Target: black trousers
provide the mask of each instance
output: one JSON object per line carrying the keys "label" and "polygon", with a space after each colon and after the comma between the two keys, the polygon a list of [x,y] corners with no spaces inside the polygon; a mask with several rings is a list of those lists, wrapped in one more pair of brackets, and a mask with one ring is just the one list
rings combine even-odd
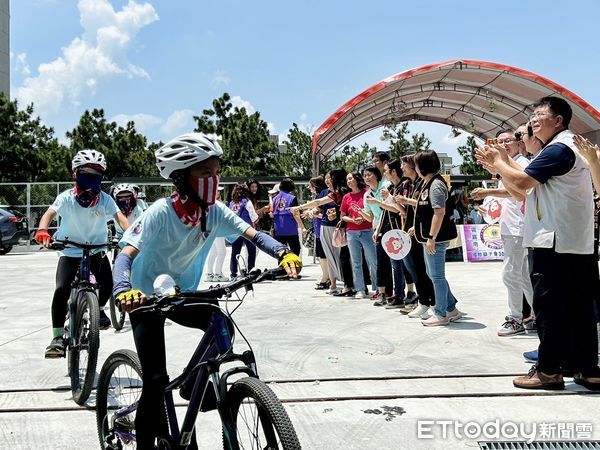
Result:
{"label": "black trousers", "polygon": [[385,287],[385,293],[390,296],[393,295],[393,289],[392,270],[390,258],[385,251],[382,246],[380,241],[376,243],[377,259],[377,277],[378,287],[380,288]]}
{"label": "black trousers", "polygon": [[[137,449],[153,449],[153,443],[159,434],[166,435],[168,431],[168,424],[160,411],[164,411],[163,395],[169,380],[166,368],[165,333],[164,334],[165,317],[160,317],[152,313],[146,312],[134,313],[130,317],[135,344],[142,368],[143,376],[143,385],[135,420],[137,443]],[[203,331],[207,329],[210,317],[209,310],[204,308],[184,308],[169,313],[168,318],[178,324]],[[192,450],[197,448],[195,433],[187,449]],[[202,337],[199,332],[198,343]]]}
{"label": "black trousers", "polygon": [[593,305],[595,293],[594,289],[597,285],[597,271],[594,267],[597,263],[592,255],[562,254],[552,249],[535,248],[532,252],[531,278],[534,292],[533,307],[536,318],[538,335],[540,339],[538,369],[547,374],[561,373],[565,368],[586,374],[597,372],[598,360],[598,350],[597,331]]}
{"label": "black trousers", "polygon": [[231,246],[232,250],[230,260],[230,270],[232,278],[237,276],[238,272],[238,262],[237,257],[241,252],[242,248],[245,244],[248,254],[247,269],[249,271],[255,267],[256,255],[257,252],[255,244],[243,237],[240,237],[234,241]]}
{"label": "black trousers", "polygon": [[426,306],[435,306],[435,297],[433,284],[427,272],[424,257],[424,246],[417,241],[413,236],[411,242],[410,257],[414,266],[414,270],[417,278],[415,282],[416,289],[419,296],[419,303]]}
{"label": "black trousers", "polygon": [[[340,248],[340,263],[342,274],[344,281],[344,286],[347,288],[354,288],[352,267],[350,253],[347,245]],[[366,280],[365,283],[366,286]]]}
{"label": "black trousers", "polygon": [[[67,303],[70,295],[71,285],[77,273],[82,258],[61,256],[58,262],[56,274],[56,286],[53,297],[52,304],[52,324],[53,328],[63,328],[67,311]],[[90,260],[91,264],[91,271],[94,275],[99,285],[99,305],[104,306],[110,297],[113,286],[111,267],[108,259],[103,252],[91,256]]]}
{"label": "black trousers", "polygon": [[286,236],[275,235],[274,238],[283,244],[287,244],[291,251],[300,257],[301,255],[301,246],[299,237],[296,233],[296,235]]}

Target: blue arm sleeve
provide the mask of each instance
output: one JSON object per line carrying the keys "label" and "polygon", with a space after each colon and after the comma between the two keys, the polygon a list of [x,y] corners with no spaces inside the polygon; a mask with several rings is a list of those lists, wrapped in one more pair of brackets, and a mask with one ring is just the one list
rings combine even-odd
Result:
{"label": "blue arm sleeve", "polygon": [[255,244],[260,250],[270,255],[275,258],[278,258],[282,250],[286,250],[287,246],[281,243],[273,238],[269,235],[261,231],[257,231],[251,242]]}
{"label": "blue arm sleeve", "polygon": [[113,270],[113,295],[115,296],[123,292],[130,291],[132,287],[130,282],[132,259],[129,255],[123,253],[119,253],[116,258]]}

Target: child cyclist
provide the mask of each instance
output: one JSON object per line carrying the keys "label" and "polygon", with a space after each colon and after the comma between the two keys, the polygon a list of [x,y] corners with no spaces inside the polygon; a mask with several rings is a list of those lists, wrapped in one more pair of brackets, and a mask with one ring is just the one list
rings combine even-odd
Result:
{"label": "child cyclist", "polygon": [[[113,199],[107,194],[101,191],[101,184],[106,167],[106,161],[103,154],[95,150],[82,150],[77,153],[72,161],[73,177],[76,183],[74,188],[61,193],[41,218],[38,230],[34,238],[37,242],[48,247],[51,241],[51,237],[48,232],[49,225],[57,214],[61,219],[56,238],[91,244],[107,243],[107,233],[106,216],[113,217],[118,225],[125,230],[129,225],[127,219],[120,211]],[[83,253],[82,249],[69,247],[60,252],[56,275],[56,284],[52,304],[52,314],[53,338],[45,353],[46,358],[64,357],[64,346],[62,334],[72,282],[76,276]],[[104,249],[98,249],[91,252],[91,269],[99,284],[99,305],[104,306],[109,299],[112,289],[112,278],[110,265]],[[110,325],[110,320],[102,310],[100,316],[100,329],[107,329]]]}
{"label": "child cyclist", "polygon": [[[113,191],[113,196],[117,205],[122,213],[127,217],[129,223],[133,223],[144,211],[134,185],[124,183],[115,185]],[[115,228],[116,236],[121,237],[124,231],[119,225],[118,223],[115,223]]]}
{"label": "child cyclist", "polygon": [[[216,141],[201,133],[192,133],[177,137],[156,151],[157,165],[162,176],[173,181],[176,191],[171,197],[158,200],[125,232],[122,240],[126,245],[116,259],[114,271],[114,295],[124,310],[130,312],[146,302],[146,296],[153,292],[153,281],[160,274],[169,274],[182,290],[196,290],[200,281],[205,260],[215,239],[226,236],[231,242],[241,235],[263,251],[278,259],[290,277],[296,278],[302,261],[284,245],[264,233],[257,231],[222,203],[216,201],[222,150]],[[143,387],[135,420],[137,449],[152,449],[159,429],[167,428],[161,417],[162,398],[167,381],[164,333],[164,319],[137,312],[130,315],[135,343],[142,367]],[[203,329],[207,327],[208,317],[187,317],[182,314],[172,314],[170,319],[185,326]],[[196,448],[195,437],[188,448]]]}

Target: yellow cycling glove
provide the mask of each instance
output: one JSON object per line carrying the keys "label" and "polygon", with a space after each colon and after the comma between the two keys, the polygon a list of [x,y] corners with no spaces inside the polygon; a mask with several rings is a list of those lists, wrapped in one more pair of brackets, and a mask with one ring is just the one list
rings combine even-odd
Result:
{"label": "yellow cycling glove", "polygon": [[296,273],[298,273],[302,267],[302,261],[300,257],[286,249],[285,249],[280,252],[278,256],[279,266],[285,269],[291,268],[295,268],[297,269]]}
{"label": "yellow cycling glove", "polygon": [[119,308],[121,309],[123,305],[127,304],[131,305],[134,300],[140,300],[145,296],[143,292],[139,290],[132,289],[121,293],[116,296],[116,302]]}

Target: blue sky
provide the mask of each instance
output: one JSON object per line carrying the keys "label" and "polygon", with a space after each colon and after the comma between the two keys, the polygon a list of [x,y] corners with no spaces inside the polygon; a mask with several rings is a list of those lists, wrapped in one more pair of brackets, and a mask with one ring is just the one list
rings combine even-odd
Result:
{"label": "blue sky", "polygon": [[[488,1],[355,1],[351,0],[289,1],[107,0],[11,0],[11,96],[24,105],[33,101],[38,115],[64,140],[64,132],[73,128],[85,109],[103,107],[108,118],[123,123],[134,118],[137,128],[152,141],[168,139],[193,128],[192,115],[198,114],[225,91],[231,93],[236,105],[259,111],[274,133],[284,136],[294,121],[307,130],[317,128],[341,105],[379,80],[414,67],[457,58],[481,60],[507,64],[538,73],[570,89],[595,107],[600,109],[600,39],[597,29],[600,16],[600,2],[593,0],[566,3],[554,0]],[[426,132],[436,150],[446,152],[460,162],[455,149],[465,138],[447,139],[448,126],[420,122],[410,124],[412,132]],[[377,130],[354,141],[355,146],[367,142],[385,149]]]}

